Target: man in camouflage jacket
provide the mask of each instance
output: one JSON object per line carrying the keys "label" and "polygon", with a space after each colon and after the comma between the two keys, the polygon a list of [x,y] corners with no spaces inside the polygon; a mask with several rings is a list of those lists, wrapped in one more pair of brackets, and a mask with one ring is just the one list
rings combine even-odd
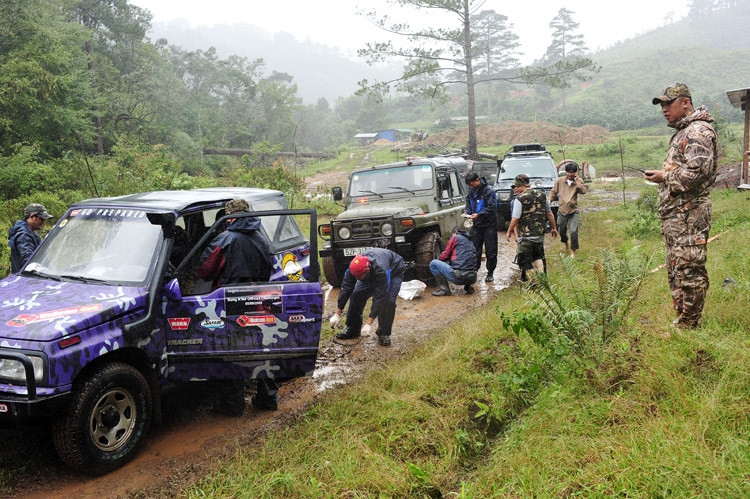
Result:
{"label": "man in camouflage jacket", "polygon": [[673,324],[681,328],[696,328],[700,323],[709,281],[706,269],[707,243],[711,222],[711,210],[710,189],[715,182],[717,161],[717,136],[711,124],[714,120],[704,106],[693,109],[691,92],[685,84],[678,83],[666,88],[652,103],[661,105],[663,114],[670,126],[677,130],[670,140],[668,151],[661,170],[647,170],[644,174],[646,179],[659,184],[658,210],[661,221],[661,231],[665,242],[668,279],[677,317]]}
{"label": "man in camouflage jacket", "polygon": [[538,272],[546,272],[544,248],[544,234],[547,222],[549,222],[553,238],[557,237],[556,221],[550,207],[548,200],[543,192],[530,187],[530,180],[527,174],[520,174],[515,177],[512,186],[516,197],[513,203],[510,223],[505,237],[509,242],[514,229],[518,227],[519,240],[515,264],[517,263],[522,272],[522,280],[527,280],[525,271],[533,269]]}

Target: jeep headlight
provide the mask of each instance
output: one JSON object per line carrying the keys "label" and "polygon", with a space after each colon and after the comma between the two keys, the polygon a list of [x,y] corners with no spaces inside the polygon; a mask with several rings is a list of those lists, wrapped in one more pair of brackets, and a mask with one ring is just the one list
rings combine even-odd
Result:
{"label": "jeep headlight", "polygon": [[[26,382],[26,375],[24,367],[20,361],[9,359],[0,359],[0,378],[20,382]],[[41,357],[33,356],[28,356],[32,363],[35,380],[39,383],[43,378],[43,360]]]}
{"label": "jeep headlight", "polygon": [[392,224],[388,223],[384,223],[381,227],[381,233],[385,236],[391,236],[393,233],[393,228]]}
{"label": "jeep headlight", "polygon": [[349,239],[351,235],[351,231],[346,227],[343,227],[339,229],[338,234],[339,238],[342,239]]}
{"label": "jeep headlight", "polygon": [[509,192],[499,192],[498,195],[499,200],[504,201],[506,201],[510,199],[511,195],[511,193]]}

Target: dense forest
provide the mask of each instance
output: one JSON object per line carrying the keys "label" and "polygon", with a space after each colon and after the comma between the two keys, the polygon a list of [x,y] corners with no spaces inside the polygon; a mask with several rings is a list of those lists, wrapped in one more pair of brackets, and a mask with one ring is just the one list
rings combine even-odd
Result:
{"label": "dense forest", "polygon": [[[408,94],[391,94],[380,100],[357,94],[305,104],[299,96],[299,82],[306,78],[269,68],[262,58],[233,54],[220,56],[213,46],[189,49],[161,38],[152,41],[152,17],[148,11],[121,0],[4,0],[0,5],[0,194],[5,201],[3,219],[12,220],[24,204],[33,199],[59,209],[76,199],[152,189],[184,188],[239,181],[267,186],[272,176],[252,173],[245,166],[274,165],[272,151],[333,151],[352,142],[355,133],[399,126],[434,130],[467,112],[466,96],[460,87],[448,88],[444,100],[419,99]],[[738,122],[742,115],[729,106],[723,91],[748,85],[748,73],[741,61],[750,54],[750,35],[742,28],[750,18],[750,1],[727,2],[693,2],[690,16],[592,55],[585,51],[585,33],[576,33],[580,51],[597,63],[598,71],[585,81],[553,86],[503,82],[477,86],[477,112],[493,122],[542,120],[569,125],[599,124],[611,130],[634,129],[662,123],[650,104],[651,95],[673,81],[689,82],[697,104],[707,104],[719,119]],[[517,40],[506,17],[490,11],[503,37],[495,53],[504,55],[502,70],[518,64],[512,53]],[[204,153],[207,148],[242,148],[254,151],[240,160]],[[573,28],[575,13],[561,9],[556,30]],[[492,63],[477,60],[478,75]],[[321,47],[314,47],[321,59],[327,58]],[[554,46],[539,61],[552,57]],[[284,165],[276,162],[278,174]]]}

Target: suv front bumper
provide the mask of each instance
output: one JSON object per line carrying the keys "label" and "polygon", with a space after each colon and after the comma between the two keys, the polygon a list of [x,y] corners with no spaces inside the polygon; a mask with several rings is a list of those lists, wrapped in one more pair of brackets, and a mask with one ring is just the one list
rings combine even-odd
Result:
{"label": "suv front bumper", "polygon": [[19,352],[1,351],[0,359],[6,359],[20,362],[24,367],[26,379],[27,395],[20,394],[0,392],[0,424],[8,422],[18,422],[31,419],[39,419],[56,413],[66,405],[71,392],[66,392],[38,397],[32,362],[28,356]]}

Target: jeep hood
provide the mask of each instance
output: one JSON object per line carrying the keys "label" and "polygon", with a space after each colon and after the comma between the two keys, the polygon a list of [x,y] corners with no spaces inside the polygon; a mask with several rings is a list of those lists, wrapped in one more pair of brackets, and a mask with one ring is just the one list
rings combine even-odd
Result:
{"label": "jeep hood", "polygon": [[405,206],[383,205],[358,205],[347,209],[336,217],[336,220],[347,220],[363,218],[384,217],[388,216],[401,217],[415,216],[427,212],[426,206]]}
{"label": "jeep hood", "polygon": [[12,340],[52,341],[109,321],[120,316],[143,308],[148,293],[146,288],[109,286],[80,283],[61,282],[17,275],[12,275],[0,282],[0,346],[13,346]]}

